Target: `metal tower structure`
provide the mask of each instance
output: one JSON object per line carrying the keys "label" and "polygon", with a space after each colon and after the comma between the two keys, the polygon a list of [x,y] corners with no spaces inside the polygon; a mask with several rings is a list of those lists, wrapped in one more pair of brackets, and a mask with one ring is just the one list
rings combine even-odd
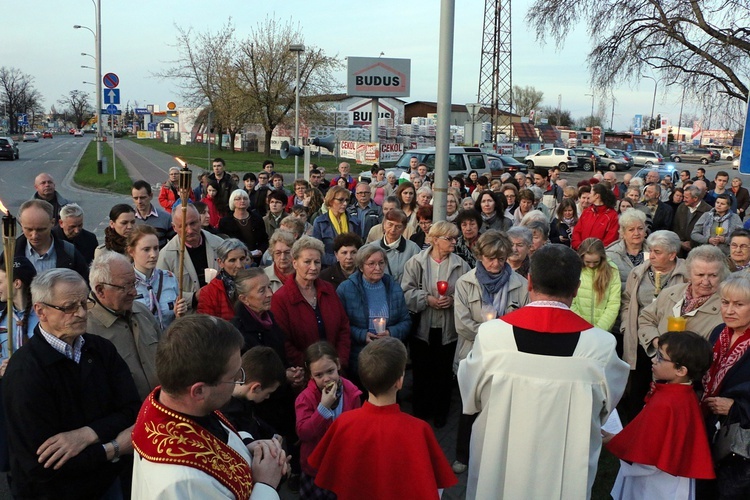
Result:
{"label": "metal tower structure", "polygon": [[483,30],[478,95],[478,102],[482,104],[484,114],[492,126],[492,144],[496,143],[497,133],[506,128],[510,133],[510,114],[512,110],[511,39],[511,0],[485,0]]}

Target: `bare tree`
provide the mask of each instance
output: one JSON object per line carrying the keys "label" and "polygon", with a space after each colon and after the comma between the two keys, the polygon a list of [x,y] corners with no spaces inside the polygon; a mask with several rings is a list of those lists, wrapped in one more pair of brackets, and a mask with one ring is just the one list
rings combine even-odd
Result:
{"label": "bare tree", "polygon": [[[237,67],[242,84],[251,100],[251,106],[265,132],[264,144],[266,152],[269,152],[272,134],[275,127],[284,122],[288,115],[295,105],[296,69],[296,54],[289,51],[289,45],[305,43],[299,26],[293,26],[291,20],[284,23],[272,18],[267,18],[253,29],[248,39],[241,44],[241,54],[237,62]],[[304,51],[300,56],[300,90],[302,114],[309,118],[318,113],[315,96],[329,94],[341,88],[332,74],[341,67],[341,62],[334,56],[327,56],[323,50],[313,46],[306,46]]]}
{"label": "bare tree", "polygon": [[63,96],[58,100],[58,104],[61,105],[72,121],[76,124],[76,128],[81,128],[92,117],[94,110],[89,101],[89,94],[79,90],[71,90],[67,96]]}
{"label": "bare tree", "polygon": [[40,93],[35,89],[33,81],[33,77],[27,74],[23,73],[20,69],[11,67],[0,67],[0,98],[5,105],[7,114],[9,117],[9,125],[10,133],[16,133],[19,131],[16,118],[17,115],[23,113],[33,113],[39,109],[42,98]]}
{"label": "bare tree", "polygon": [[543,99],[543,93],[530,86],[522,87],[514,85],[512,92],[512,101],[515,108],[514,112],[522,116],[529,116],[530,112],[538,107],[541,103]]}
{"label": "bare tree", "polygon": [[750,15],[750,0],[580,0],[574,9],[562,0],[536,0],[527,13],[527,19],[535,29],[538,39],[544,39],[547,34],[560,46],[573,25],[580,21],[587,21],[593,44],[588,59],[594,87],[610,88],[622,82],[638,82],[644,72],[658,73],[665,85],[677,84],[679,88],[687,88],[689,98],[697,99],[706,94],[714,96],[712,107],[722,106],[728,110],[735,107],[737,101],[746,101],[748,97],[747,76],[750,72],[750,29],[746,26]]}
{"label": "bare tree", "polygon": [[557,126],[557,125],[564,126],[572,126],[574,123],[570,110],[564,109],[559,109],[552,106],[544,106],[539,109],[539,114],[545,118],[547,118],[550,125]]}

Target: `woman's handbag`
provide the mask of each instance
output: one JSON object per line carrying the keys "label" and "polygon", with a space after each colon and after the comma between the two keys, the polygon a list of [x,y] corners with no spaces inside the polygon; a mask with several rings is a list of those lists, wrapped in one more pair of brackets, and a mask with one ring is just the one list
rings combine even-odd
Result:
{"label": "woman's handbag", "polygon": [[739,422],[730,424],[726,424],[723,420],[720,427],[714,435],[712,446],[712,454],[715,464],[728,457],[732,453],[747,459],[750,458],[750,429],[745,429],[741,427]]}

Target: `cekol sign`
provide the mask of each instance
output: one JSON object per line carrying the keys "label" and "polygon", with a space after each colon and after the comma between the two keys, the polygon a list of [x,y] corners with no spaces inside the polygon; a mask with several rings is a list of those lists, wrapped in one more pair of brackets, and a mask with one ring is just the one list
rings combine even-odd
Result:
{"label": "cekol sign", "polygon": [[357,57],[348,57],[347,74],[347,95],[352,96],[377,97],[385,97],[408,96],[410,92],[410,59],[402,59],[369,58]]}

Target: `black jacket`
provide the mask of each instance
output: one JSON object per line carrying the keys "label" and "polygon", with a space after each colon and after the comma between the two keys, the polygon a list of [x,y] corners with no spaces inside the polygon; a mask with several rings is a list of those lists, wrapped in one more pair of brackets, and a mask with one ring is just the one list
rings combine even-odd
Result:
{"label": "black jacket", "polygon": [[250,210],[249,213],[248,223],[252,229],[252,238],[248,239],[242,231],[240,225],[231,213],[226,216],[221,218],[218,227],[218,232],[232,238],[238,239],[244,243],[250,251],[255,250],[260,250],[261,254],[267,250],[269,245],[269,238],[266,232],[265,223],[262,218],[254,210]]}
{"label": "black jacket", "polygon": [[286,359],[286,354],[284,342],[284,335],[273,319],[273,315],[269,310],[272,320],[272,325],[270,329],[265,328],[254,318],[243,304],[238,302],[235,307],[235,316],[231,322],[240,332],[245,340],[245,344],[242,350],[242,354],[253,347],[261,345],[271,347],[277,353],[284,363],[285,366],[289,366]]}
{"label": "black jacket", "polygon": [[[72,243],[53,236],[53,245],[55,249],[56,257],[56,268],[64,268],[71,269],[79,273],[88,284],[88,275],[89,267],[85,259]],[[16,243],[15,257],[26,256],[25,252],[27,244],[26,236],[22,235],[17,238]]]}
{"label": "black jacket", "polygon": [[53,238],[58,239],[72,243],[81,254],[89,266],[94,258],[95,250],[99,244],[96,235],[93,233],[84,229],[73,239],[68,239],[63,231],[58,225],[52,229]]}
{"label": "black jacket", "polygon": [[[14,498],[66,499],[99,498],[109,487],[121,471],[123,461],[116,463],[108,462],[102,444],[113,440],[122,431],[134,423],[141,404],[133,379],[127,366],[111,342],[98,336],[83,334],[84,344],[79,365],[70,360],[50,346],[37,327],[32,338],[11,357],[3,381],[3,402],[6,415],[11,458],[12,490]],[[60,433],[78,429],[85,426],[92,428],[99,438],[100,442],[89,445],[57,470],[44,468],[38,461],[37,448],[49,438]]]}

